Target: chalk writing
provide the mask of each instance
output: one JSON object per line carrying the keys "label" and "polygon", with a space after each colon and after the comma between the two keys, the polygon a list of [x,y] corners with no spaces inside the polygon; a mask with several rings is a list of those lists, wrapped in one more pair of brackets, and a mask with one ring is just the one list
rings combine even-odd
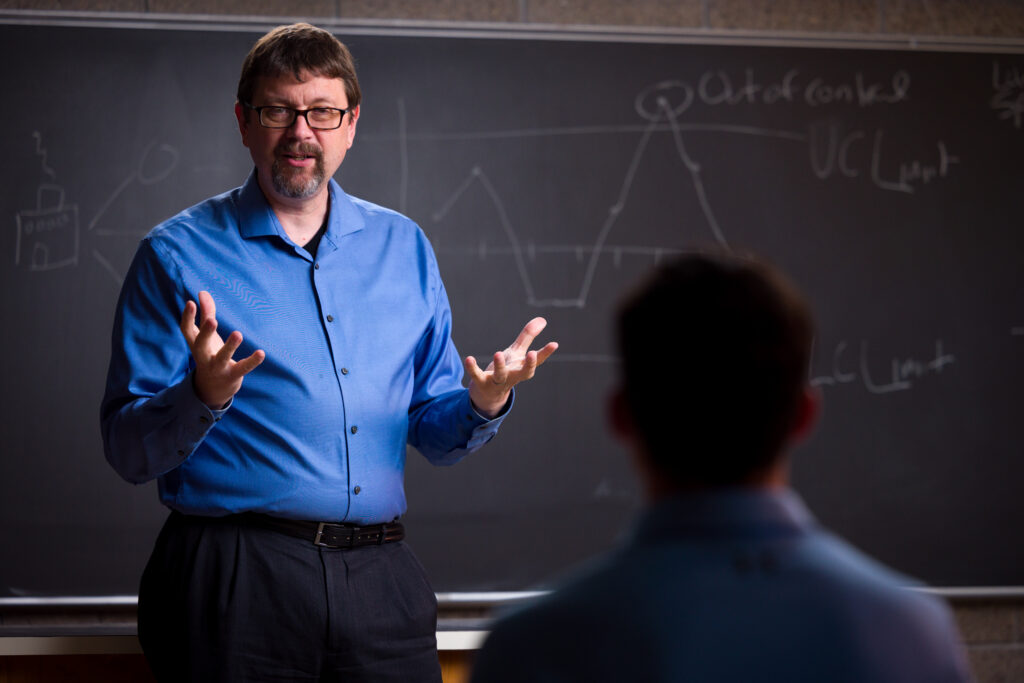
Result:
{"label": "chalk writing", "polygon": [[950,154],[944,142],[940,140],[936,144],[937,149],[936,156],[927,161],[914,160],[906,162],[900,164],[899,176],[901,185],[907,187],[916,182],[927,184],[938,178],[946,178],[949,173],[950,166],[959,163],[959,157]]}
{"label": "chalk writing", "polygon": [[834,104],[848,104],[866,107],[877,104],[896,104],[907,100],[910,86],[910,75],[905,71],[900,70],[895,73],[888,84],[865,82],[864,76],[860,73],[855,74],[852,82],[829,83],[820,78],[812,79],[804,90],[804,101],[812,107]]}
{"label": "chalk writing", "polygon": [[998,112],[998,118],[1011,121],[1016,128],[1021,128],[1024,117],[1024,73],[1016,67],[1005,68],[998,62],[993,62],[992,77],[992,85],[995,92],[990,102],[991,107]]}
{"label": "chalk writing", "polygon": [[840,386],[859,382],[870,394],[884,394],[912,389],[916,381],[928,376],[941,374],[945,368],[955,362],[955,357],[945,351],[943,340],[935,340],[934,353],[924,358],[913,356],[884,358],[885,370],[878,370],[877,358],[872,358],[869,342],[861,340],[855,353],[847,340],[840,341],[834,348],[823,372],[816,373],[812,365],[809,382],[813,386]]}
{"label": "chalk writing", "polygon": [[797,86],[795,82],[799,71],[794,69],[789,71],[778,81],[765,84],[759,83],[755,77],[753,69],[747,68],[739,82],[735,82],[726,72],[720,70],[705,72],[698,81],[698,92],[702,102],[709,105],[728,104],[732,105],[744,103],[751,104],[761,103],[766,104],[773,104],[780,101],[793,102],[796,98]]}
{"label": "chalk writing", "polygon": [[[921,158],[911,158],[895,161],[885,152],[885,130],[876,130],[870,136],[864,130],[856,130],[843,134],[835,124],[826,126],[812,126],[809,138],[810,163],[813,173],[820,179],[826,179],[836,173],[845,178],[861,178],[861,171],[868,171],[867,178],[879,189],[913,194],[916,186],[925,185],[950,177],[951,168],[960,162],[959,157],[951,153],[944,141],[937,141],[933,149],[921,154]],[[854,161],[860,148],[870,143],[870,148],[867,160],[859,163]]]}
{"label": "chalk writing", "polygon": [[[709,70],[700,75],[695,86],[686,81],[676,79],[661,81],[643,90],[638,98],[638,110],[644,118],[653,121],[679,117],[696,102],[709,106],[764,105],[801,102],[811,107],[821,107],[829,105],[849,105],[864,108],[876,105],[893,105],[906,101],[909,96],[911,78],[908,72],[901,70],[896,72],[885,82],[869,82],[861,72],[854,73],[848,80],[830,81],[816,76],[801,84],[799,71],[795,69],[787,70],[781,77],[765,79],[758,76],[753,68],[745,68],[741,74],[731,74],[724,70]],[[659,98],[665,98],[669,103],[667,112],[660,104]]]}

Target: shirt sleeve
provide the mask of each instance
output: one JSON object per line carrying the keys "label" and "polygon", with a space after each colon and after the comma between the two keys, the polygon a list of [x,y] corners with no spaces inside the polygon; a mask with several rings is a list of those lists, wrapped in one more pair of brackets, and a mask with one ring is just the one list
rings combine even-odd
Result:
{"label": "shirt sleeve", "polygon": [[184,296],[169,273],[174,271],[169,259],[163,260],[151,239],[146,239],[139,247],[122,287],[115,315],[107,380],[100,417],[105,456],[120,476],[132,483],[144,483],[177,467],[187,459],[225,411],[212,411],[196,396],[192,382],[191,354],[179,327],[180,314],[184,307]]}
{"label": "shirt sleeve", "polygon": [[437,297],[432,325],[421,341],[415,357],[415,374],[412,400],[409,417],[408,443],[435,465],[448,465],[456,463],[468,454],[478,449],[494,437],[514,402],[514,391],[504,409],[493,419],[484,418],[472,406],[468,390],[462,386],[463,370],[461,358],[451,338],[451,310],[446,292],[437,275]]}

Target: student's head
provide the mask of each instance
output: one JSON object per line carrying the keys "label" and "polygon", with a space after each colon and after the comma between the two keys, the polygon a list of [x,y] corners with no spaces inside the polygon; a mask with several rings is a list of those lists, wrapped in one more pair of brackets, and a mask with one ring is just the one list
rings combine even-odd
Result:
{"label": "student's head", "polygon": [[297,80],[304,80],[308,75],[343,80],[348,107],[355,108],[360,104],[361,95],[353,58],[346,46],[329,32],[306,23],[298,23],[274,28],[256,42],[244,60],[237,91],[237,98],[240,103],[251,103],[259,80],[263,78],[273,79],[283,76],[289,76]]}
{"label": "student's head", "polygon": [[814,327],[809,308],[801,294],[781,273],[755,258],[716,253],[682,256],[659,267],[619,304],[615,333],[621,362],[621,381],[612,403],[613,428],[639,452],[646,474],[663,490],[762,483],[766,474],[777,469],[790,442],[807,431],[815,416],[817,403],[806,382]]}

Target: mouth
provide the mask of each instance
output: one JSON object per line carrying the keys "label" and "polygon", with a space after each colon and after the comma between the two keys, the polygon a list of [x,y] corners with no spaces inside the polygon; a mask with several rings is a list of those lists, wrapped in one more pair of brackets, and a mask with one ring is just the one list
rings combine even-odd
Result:
{"label": "mouth", "polygon": [[283,161],[285,166],[295,168],[304,168],[314,166],[317,161],[317,157],[313,156],[297,155],[283,155]]}
{"label": "mouth", "polygon": [[280,157],[289,165],[294,166],[306,166],[319,160],[320,156],[319,152],[312,150],[303,150],[281,150],[279,153]]}

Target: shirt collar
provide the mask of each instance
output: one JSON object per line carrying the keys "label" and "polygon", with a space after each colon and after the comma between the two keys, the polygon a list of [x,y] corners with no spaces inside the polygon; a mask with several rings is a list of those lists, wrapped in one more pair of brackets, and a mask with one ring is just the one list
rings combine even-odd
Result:
{"label": "shirt collar", "polygon": [[[256,170],[254,168],[240,190],[239,205],[240,234],[246,239],[263,236],[279,235],[284,237],[284,232],[258,184]],[[327,231],[324,236],[334,244],[342,236],[362,230],[365,222],[362,215],[333,178],[329,182],[330,205]]]}
{"label": "shirt collar", "polygon": [[634,539],[640,543],[668,537],[695,536],[722,538],[780,536],[800,535],[818,524],[795,490],[788,489],[736,488],[684,494],[659,501],[646,510],[640,517],[634,530]]}

